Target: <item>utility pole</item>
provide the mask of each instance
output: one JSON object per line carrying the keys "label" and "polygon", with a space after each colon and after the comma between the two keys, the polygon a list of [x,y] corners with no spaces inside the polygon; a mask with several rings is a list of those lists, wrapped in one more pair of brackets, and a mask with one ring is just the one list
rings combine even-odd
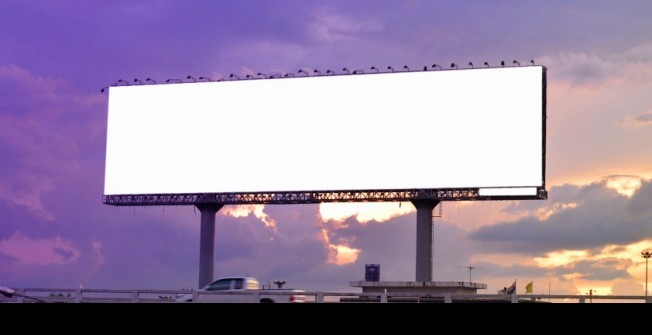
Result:
{"label": "utility pole", "polygon": [[642,257],[645,259],[646,263],[646,269],[645,274],[646,272],[645,279],[645,296],[647,299],[648,293],[648,262],[649,260],[652,256],[652,251],[649,250],[649,249],[642,252],[641,253]]}

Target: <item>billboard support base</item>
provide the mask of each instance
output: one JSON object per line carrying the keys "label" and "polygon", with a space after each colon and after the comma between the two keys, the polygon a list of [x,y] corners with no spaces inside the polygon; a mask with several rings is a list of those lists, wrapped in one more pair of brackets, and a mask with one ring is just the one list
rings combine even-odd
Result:
{"label": "billboard support base", "polygon": [[416,269],[415,282],[433,282],[433,227],[432,214],[433,210],[440,202],[436,200],[411,200],[417,211],[416,220]]}
{"label": "billboard support base", "polygon": [[199,276],[199,288],[201,288],[213,281],[214,271],[215,239],[215,226],[216,214],[224,205],[212,204],[197,204],[196,207],[200,210],[201,216],[200,239]]}

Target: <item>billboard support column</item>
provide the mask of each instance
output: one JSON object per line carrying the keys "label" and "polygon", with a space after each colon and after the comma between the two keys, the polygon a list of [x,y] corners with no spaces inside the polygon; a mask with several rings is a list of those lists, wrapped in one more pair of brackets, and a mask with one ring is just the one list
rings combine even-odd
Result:
{"label": "billboard support column", "polygon": [[213,281],[214,271],[215,237],[215,227],[216,213],[224,206],[217,204],[199,204],[195,206],[200,210],[201,214],[200,241],[199,278],[199,288],[201,288]]}
{"label": "billboard support column", "polygon": [[433,278],[433,229],[432,212],[439,202],[436,200],[412,200],[412,203],[415,207],[417,211],[416,234],[416,271],[415,282],[431,282]]}

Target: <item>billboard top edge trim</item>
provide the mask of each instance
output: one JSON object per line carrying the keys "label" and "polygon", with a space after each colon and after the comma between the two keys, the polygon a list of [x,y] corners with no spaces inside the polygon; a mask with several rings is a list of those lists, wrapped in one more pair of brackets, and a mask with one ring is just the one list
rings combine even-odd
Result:
{"label": "billboard top edge trim", "polygon": [[382,72],[369,72],[355,73],[340,73],[309,75],[295,75],[293,72],[291,76],[271,77],[262,77],[254,76],[250,78],[228,79],[225,77],[215,80],[210,79],[206,81],[183,81],[183,79],[168,79],[168,82],[154,83],[143,82],[142,84],[122,85],[114,84],[108,86],[109,91],[114,88],[131,88],[145,86],[161,86],[172,85],[195,84],[199,84],[235,82],[243,82],[265,80],[294,79],[315,78],[323,78],[349,76],[380,75],[399,75],[425,73],[443,73],[470,70],[513,70],[518,69],[541,68],[544,73],[548,68],[544,65],[526,65],[524,66],[511,66],[503,67],[497,66],[491,67],[457,68],[444,68],[437,70],[414,70],[404,71]]}

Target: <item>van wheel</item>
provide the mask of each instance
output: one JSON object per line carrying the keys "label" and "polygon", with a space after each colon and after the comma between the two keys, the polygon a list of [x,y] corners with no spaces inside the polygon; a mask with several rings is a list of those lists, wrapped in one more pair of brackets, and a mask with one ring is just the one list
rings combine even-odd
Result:
{"label": "van wheel", "polygon": [[264,299],[262,299],[261,298],[260,303],[274,303],[274,301],[270,299],[266,299],[268,298]]}

